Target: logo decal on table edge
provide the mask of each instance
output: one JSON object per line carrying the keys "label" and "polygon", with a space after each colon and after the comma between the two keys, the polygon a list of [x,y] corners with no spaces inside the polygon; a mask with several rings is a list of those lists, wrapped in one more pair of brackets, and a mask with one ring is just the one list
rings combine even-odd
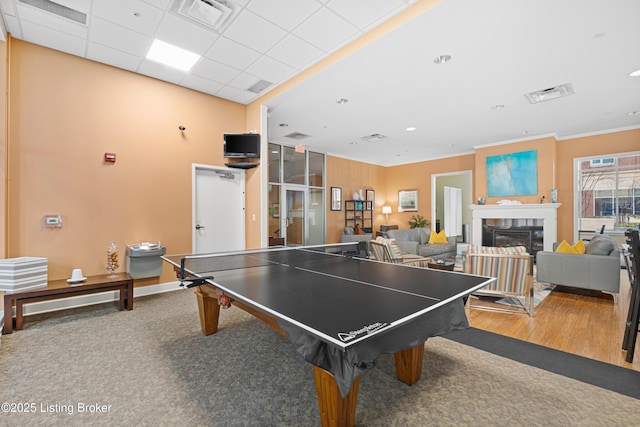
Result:
{"label": "logo decal on table edge", "polygon": [[365,334],[369,334],[379,330],[383,328],[389,324],[383,323],[378,322],[376,323],[362,327],[363,328],[345,333],[338,333],[338,337],[342,342],[346,342],[354,339],[360,335]]}

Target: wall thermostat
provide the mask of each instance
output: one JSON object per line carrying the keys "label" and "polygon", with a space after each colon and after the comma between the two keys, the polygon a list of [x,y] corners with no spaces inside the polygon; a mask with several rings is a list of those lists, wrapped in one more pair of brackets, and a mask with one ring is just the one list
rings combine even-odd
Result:
{"label": "wall thermostat", "polygon": [[45,215],[44,218],[44,226],[47,228],[62,228],[62,216],[60,215]]}

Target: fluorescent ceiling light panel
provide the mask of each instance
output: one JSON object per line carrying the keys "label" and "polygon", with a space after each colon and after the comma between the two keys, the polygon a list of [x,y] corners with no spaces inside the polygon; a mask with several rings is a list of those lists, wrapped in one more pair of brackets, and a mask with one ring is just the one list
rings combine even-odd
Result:
{"label": "fluorescent ceiling light panel", "polygon": [[146,57],[148,59],[165,65],[174,68],[184,71],[189,71],[200,58],[202,56],[162,41],[157,39],[155,39]]}

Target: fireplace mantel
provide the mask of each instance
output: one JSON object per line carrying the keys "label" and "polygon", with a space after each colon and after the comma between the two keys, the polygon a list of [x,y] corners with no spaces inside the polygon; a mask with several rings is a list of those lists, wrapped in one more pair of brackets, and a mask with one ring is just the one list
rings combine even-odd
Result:
{"label": "fireplace mantel", "polygon": [[545,251],[553,251],[553,243],[557,241],[557,209],[562,205],[558,203],[543,203],[541,204],[520,204],[468,205],[472,212],[472,231],[471,243],[475,245],[482,245],[482,219],[543,219],[543,231],[544,237],[543,246]]}

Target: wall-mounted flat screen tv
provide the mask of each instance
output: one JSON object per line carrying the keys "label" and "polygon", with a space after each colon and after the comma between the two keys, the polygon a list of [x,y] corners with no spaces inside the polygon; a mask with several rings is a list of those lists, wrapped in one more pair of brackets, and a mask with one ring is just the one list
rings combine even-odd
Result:
{"label": "wall-mounted flat screen tv", "polygon": [[223,152],[225,158],[260,158],[260,134],[224,134],[224,147]]}

